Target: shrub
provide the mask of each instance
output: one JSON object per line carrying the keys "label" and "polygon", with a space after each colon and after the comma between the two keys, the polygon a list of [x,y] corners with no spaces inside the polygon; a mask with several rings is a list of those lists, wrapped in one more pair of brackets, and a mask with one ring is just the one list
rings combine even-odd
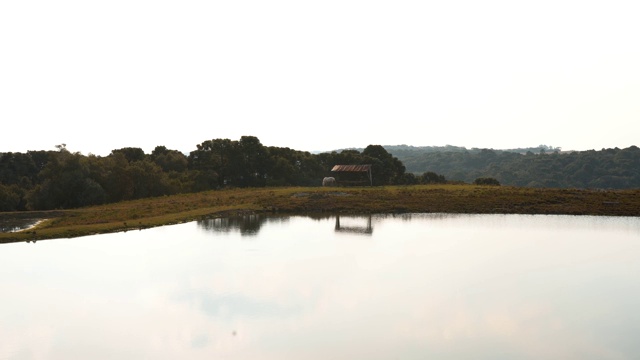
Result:
{"label": "shrub", "polygon": [[496,186],[500,186],[500,184],[498,180],[494,178],[489,178],[479,178],[475,179],[474,184],[477,185],[483,185]]}
{"label": "shrub", "polygon": [[422,184],[443,184],[447,182],[444,176],[442,175],[437,174],[434,172],[427,172],[423,173],[420,179]]}

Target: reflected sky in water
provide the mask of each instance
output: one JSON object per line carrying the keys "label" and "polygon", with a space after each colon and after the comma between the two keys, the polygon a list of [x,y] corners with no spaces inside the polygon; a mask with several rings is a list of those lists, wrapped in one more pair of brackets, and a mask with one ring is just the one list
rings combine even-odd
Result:
{"label": "reflected sky in water", "polygon": [[377,359],[636,359],[640,353],[640,316],[635,308],[640,302],[640,219],[631,218],[549,216],[409,214],[393,216],[340,217],[338,230],[336,216],[227,219],[189,223],[146,230],[70,239],[0,245],[2,296],[0,310],[0,359],[111,359],[115,358],[192,359],[328,359],[340,358]]}

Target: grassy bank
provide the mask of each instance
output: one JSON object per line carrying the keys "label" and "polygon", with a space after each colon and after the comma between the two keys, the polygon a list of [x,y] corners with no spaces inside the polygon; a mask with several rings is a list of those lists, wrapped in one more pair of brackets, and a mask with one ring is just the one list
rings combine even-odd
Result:
{"label": "grassy bank", "polygon": [[75,237],[93,234],[123,231],[190,221],[205,218],[257,212],[280,213],[309,213],[318,212],[341,213],[388,213],[411,212],[537,214],[640,216],[640,190],[605,191],[566,189],[545,189],[459,185],[418,185],[414,186],[363,187],[355,188],[266,188],[234,189],[160,197],[64,211],[29,213],[0,213],[0,219],[15,216],[29,216],[49,218],[35,228],[20,232],[0,234],[0,242],[7,242]]}

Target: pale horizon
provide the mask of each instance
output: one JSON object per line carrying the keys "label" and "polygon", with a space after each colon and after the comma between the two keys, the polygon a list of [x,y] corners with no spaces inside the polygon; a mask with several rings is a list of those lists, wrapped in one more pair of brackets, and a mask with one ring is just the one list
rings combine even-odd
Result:
{"label": "pale horizon", "polygon": [[587,2],[563,0],[526,3],[508,1],[456,2],[330,0],[319,3],[286,0],[262,1],[182,1],[116,0],[106,3],[36,0],[29,2],[0,2],[0,47],[0,111],[1,131],[0,152],[25,152],[29,150],[54,150],[56,145],[65,143],[70,151],[103,156],[122,147],[138,147],[149,153],[156,145],[187,152],[206,140],[221,138],[236,140],[245,135],[256,136],[265,145],[314,152],[371,145],[454,146],[501,149],[549,145],[577,151],[637,145],[640,122],[640,47],[636,46],[640,25],[640,6],[631,1]]}

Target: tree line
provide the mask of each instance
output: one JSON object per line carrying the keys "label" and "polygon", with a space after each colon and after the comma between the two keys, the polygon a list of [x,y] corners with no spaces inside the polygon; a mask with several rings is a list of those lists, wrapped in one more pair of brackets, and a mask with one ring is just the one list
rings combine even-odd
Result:
{"label": "tree line", "polygon": [[[337,164],[372,164],[373,185],[399,184],[422,179],[411,174],[405,174],[405,165],[379,145],[370,145],[362,151],[348,150],[316,154],[285,148],[264,146],[256,136],[243,136],[239,140],[215,139],[204,141],[187,155],[179,151],[158,146],[148,155],[140,148],[132,147],[112,150],[108,156],[85,155],[67,150],[64,144],[51,151],[29,151],[25,153],[0,153],[0,211],[64,209],[150,197],[234,187],[295,186],[320,186],[324,176],[334,176],[330,170]],[[346,177],[358,175],[342,174]]]}
{"label": "tree line", "polygon": [[25,153],[0,153],[0,211],[64,209],[150,197],[233,187],[294,186],[320,186],[324,176],[336,176],[340,180],[362,179],[363,174],[331,173],[333,166],[339,164],[372,164],[373,185],[446,183],[450,181],[488,185],[504,185],[536,187],[624,189],[629,188],[640,188],[640,149],[634,146],[624,149],[603,149],[599,151],[561,152],[559,148],[540,146],[535,154],[528,149],[526,153],[488,149],[470,149],[449,146],[442,148],[384,147],[380,145],[371,145],[364,149],[349,149],[316,154],[287,148],[263,146],[255,136],[243,136],[239,140],[215,139],[204,141],[188,154],[159,145],[148,155],[140,148],[131,147],[112,150],[108,156],[85,155],[67,150],[64,144],[51,151],[29,151]]}
{"label": "tree line", "polygon": [[479,178],[494,178],[504,185],[528,187],[579,188],[612,189],[621,189],[640,188],[640,148],[633,146],[622,149],[616,148],[610,149],[564,152],[557,148],[541,145],[536,152],[528,150],[524,152],[487,149],[465,149],[456,148],[452,151],[434,151],[430,149],[423,151],[419,148],[406,147],[402,148],[384,147],[391,153],[404,163],[408,173],[421,173],[427,170],[442,174],[452,181],[472,182]]}

